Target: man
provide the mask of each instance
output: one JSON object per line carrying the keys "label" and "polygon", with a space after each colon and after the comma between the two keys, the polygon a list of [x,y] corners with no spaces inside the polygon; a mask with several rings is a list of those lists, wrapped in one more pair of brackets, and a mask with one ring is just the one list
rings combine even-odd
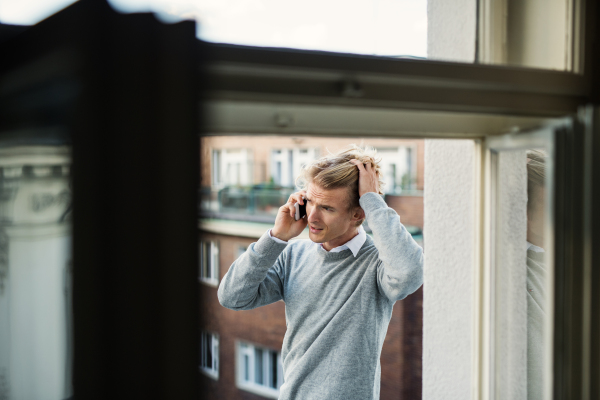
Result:
{"label": "man", "polygon": [[[273,228],[265,234],[234,262],[220,284],[218,295],[222,305],[233,310],[248,310],[280,300],[285,301],[287,330],[282,347],[284,382],[280,390],[280,399],[351,400],[379,399],[380,375],[380,355],[394,303],[417,290],[422,284],[423,252],[400,222],[400,217],[381,199],[381,173],[374,152],[354,146],[347,150],[321,159],[304,168],[299,180],[303,190],[290,196],[288,202],[280,208]],[[295,203],[306,204],[306,217],[295,221]],[[300,234],[308,225],[310,240],[289,241]],[[361,224],[366,218],[374,238],[367,236]]]}

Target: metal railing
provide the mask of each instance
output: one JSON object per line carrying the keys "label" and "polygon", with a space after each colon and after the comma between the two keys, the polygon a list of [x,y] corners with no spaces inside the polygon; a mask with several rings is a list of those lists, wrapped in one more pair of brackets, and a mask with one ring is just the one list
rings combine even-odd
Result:
{"label": "metal railing", "polygon": [[201,216],[208,217],[217,217],[229,219],[258,220],[256,221],[274,221],[279,208],[286,203],[289,197],[296,189],[266,185],[262,186],[255,185],[250,187],[228,186],[221,189],[203,188],[199,189],[199,212]]}

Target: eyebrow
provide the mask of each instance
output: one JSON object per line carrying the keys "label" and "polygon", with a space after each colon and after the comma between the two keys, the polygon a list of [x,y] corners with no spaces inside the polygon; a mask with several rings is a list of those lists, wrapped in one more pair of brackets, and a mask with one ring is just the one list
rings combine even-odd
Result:
{"label": "eyebrow", "polygon": [[[326,204],[322,204],[318,202],[315,202],[315,204],[321,207],[328,208],[335,210],[336,208]],[[307,201],[314,202],[306,196],[305,195],[305,200]]]}

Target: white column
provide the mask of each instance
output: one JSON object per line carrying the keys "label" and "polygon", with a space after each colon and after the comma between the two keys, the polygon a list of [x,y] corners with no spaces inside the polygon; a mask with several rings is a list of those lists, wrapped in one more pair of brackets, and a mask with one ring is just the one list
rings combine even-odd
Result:
{"label": "white column", "polygon": [[70,277],[71,239],[69,218],[65,215],[70,204],[69,173],[70,156],[67,148],[45,146],[5,148],[0,150],[0,280],[0,398],[13,400],[46,399],[64,399],[71,396],[71,338]]}
{"label": "white column", "polygon": [[428,9],[427,13],[428,21],[428,58],[438,60],[465,62],[474,62],[475,58],[477,5],[477,0],[428,0]]}
{"label": "white column", "polygon": [[470,399],[471,395],[473,280],[475,234],[474,207],[474,160],[475,144],[469,140],[427,140],[425,144],[424,238],[425,250],[423,318],[423,400],[452,399]]}
{"label": "white column", "polygon": [[[423,316],[423,400],[452,399],[471,399],[473,286],[472,272],[475,265],[474,254],[475,237],[474,204],[475,197],[474,188],[474,142],[465,140],[426,140],[425,145],[424,234],[425,254]],[[477,0],[428,0],[428,59],[473,62],[475,58]]]}

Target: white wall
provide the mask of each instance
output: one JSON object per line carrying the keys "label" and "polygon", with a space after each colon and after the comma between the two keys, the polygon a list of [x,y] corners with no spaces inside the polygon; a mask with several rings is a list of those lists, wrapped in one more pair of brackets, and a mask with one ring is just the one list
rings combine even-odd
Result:
{"label": "white wall", "polygon": [[475,58],[476,28],[476,0],[428,0],[428,10],[427,14],[428,20],[428,58],[436,60],[440,60],[464,62],[473,62]]}
{"label": "white wall", "polygon": [[[474,189],[475,153],[474,142],[466,140],[425,140],[424,240],[425,246],[423,338],[423,400],[453,399],[462,400],[471,398],[473,280],[475,234],[474,207],[475,194]],[[440,60],[474,62],[475,56],[476,0],[428,0],[428,58]]]}
{"label": "white wall", "polygon": [[424,239],[425,246],[423,340],[423,400],[446,399],[469,399],[471,387],[472,305],[473,284],[472,277],[475,236],[473,176],[474,168],[474,143],[469,140],[426,140],[425,152]]}

